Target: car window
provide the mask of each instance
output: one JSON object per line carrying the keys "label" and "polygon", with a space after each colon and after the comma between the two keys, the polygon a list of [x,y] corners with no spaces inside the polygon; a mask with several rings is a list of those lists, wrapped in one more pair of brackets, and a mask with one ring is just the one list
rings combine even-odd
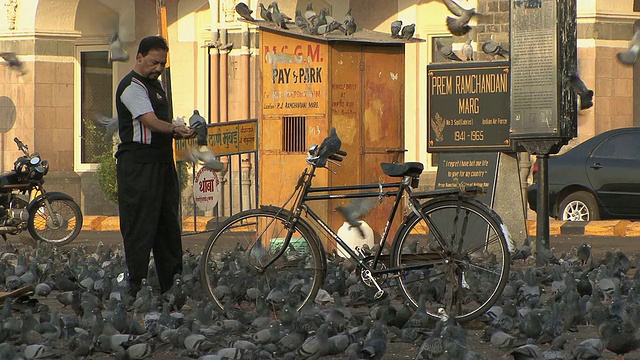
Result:
{"label": "car window", "polygon": [[594,151],[593,155],[602,157],[622,159],[633,159],[640,160],[640,133],[636,132],[620,134],[611,137],[607,140],[599,145]]}

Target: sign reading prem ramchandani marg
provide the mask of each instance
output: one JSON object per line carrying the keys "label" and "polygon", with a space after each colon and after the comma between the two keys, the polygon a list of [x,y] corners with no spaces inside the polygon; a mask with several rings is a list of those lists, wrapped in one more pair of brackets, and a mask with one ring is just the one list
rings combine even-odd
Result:
{"label": "sign reading prem ramchandani marg", "polygon": [[428,152],[455,151],[498,151],[512,149],[509,139],[510,121],[510,80],[509,63],[505,61],[485,63],[445,63],[429,65],[427,69],[428,77]]}
{"label": "sign reading prem ramchandani marg", "polygon": [[[207,139],[207,147],[216,155],[227,155],[255,151],[257,150],[257,119],[252,119],[207,125],[208,136]],[[188,150],[193,146],[197,146],[196,138],[186,140],[182,139],[175,141],[175,160],[184,160],[188,159]]]}

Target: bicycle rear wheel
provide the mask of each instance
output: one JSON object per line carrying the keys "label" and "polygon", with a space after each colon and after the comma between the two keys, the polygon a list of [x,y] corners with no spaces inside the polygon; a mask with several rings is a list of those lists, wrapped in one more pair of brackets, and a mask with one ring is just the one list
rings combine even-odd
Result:
{"label": "bicycle rear wheel", "polygon": [[210,237],[204,249],[201,261],[201,277],[204,290],[218,310],[223,311],[227,307],[239,307],[244,310],[260,312],[282,308],[285,303],[299,310],[306,302],[313,301],[323,282],[326,269],[326,256],[319,240],[304,220],[299,219],[289,243],[281,254],[290,221],[291,212],[278,208],[264,207],[260,209],[243,211],[227,219]]}
{"label": "bicycle rear wheel", "polygon": [[510,241],[505,234],[507,232],[498,214],[480,202],[469,198],[446,197],[442,199],[435,199],[423,204],[419,210],[428,220],[413,214],[403,223],[397,234],[393,244],[392,267],[407,267],[398,278],[399,289],[409,303],[416,307],[424,307],[428,315],[439,319],[438,310],[443,307],[449,315],[454,316],[461,322],[472,320],[483,313],[493,305],[501,295],[509,274],[510,256]]}

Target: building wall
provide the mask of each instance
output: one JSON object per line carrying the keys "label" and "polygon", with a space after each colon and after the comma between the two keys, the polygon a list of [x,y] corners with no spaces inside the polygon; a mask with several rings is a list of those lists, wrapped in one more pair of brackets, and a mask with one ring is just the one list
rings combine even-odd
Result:
{"label": "building wall", "polygon": [[[117,64],[115,77],[119,79],[133,68],[138,40],[157,31],[154,1],[143,0],[4,0],[10,4],[0,15],[0,49],[20,54],[28,72],[23,78],[0,67],[0,100],[9,98],[15,105],[16,118],[14,126],[0,138],[0,169],[9,171],[18,153],[11,139],[16,135],[52,162],[47,189],[65,191],[83,202],[100,202],[99,197],[85,195],[95,192],[95,182],[81,180],[74,159],[74,142],[79,140],[74,126],[77,121],[76,79],[74,75],[75,46],[88,43],[106,45],[114,27],[118,28],[131,56],[129,62]],[[241,98],[240,56],[248,50],[250,54],[250,117],[257,117],[257,108],[260,49],[253,26],[233,20],[233,0],[181,0],[168,5],[170,58],[175,116],[187,119],[195,108],[208,115],[210,105],[207,49],[213,38],[211,30],[228,29],[229,39],[233,46],[228,55],[228,119],[240,119],[245,100]],[[579,72],[586,84],[595,91],[595,106],[579,114],[578,138],[572,141],[568,147],[609,129],[640,124],[634,117],[633,105],[640,107],[634,96],[634,67],[623,67],[615,58],[616,53],[627,48],[639,14],[632,12],[633,0],[578,0],[578,38]],[[405,160],[422,162],[429,165],[430,156],[426,151],[426,67],[431,60],[431,41],[433,37],[448,34],[444,20],[449,13],[442,2],[409,0],[387,1],[355,0],[313,0],[316,10],[329,5],[335,18],[342,19],[349,6],[359,27],[387,32],[392,21],[400,18],[406,23],[416,22],[416,36],[427,41],[405,45],[405,84]],[[468,0],[461,5],[475,8],[491,17],[493,24],[489,26],[480,24],[472,33],[478,59],[484,59],[479,49],[480,44],[493,34],[495,42],[508,43],[508,0]],[[305,9],[307,1],[302,0],[281,1],[281,8],[293,15],[296,8]],[[243,30],[251,32],[247,49],[241,49]],[[435,168],[427,166],[425,185],[431,183]],[[258,0],[246,1],[258,18]],[[0,101],[0,114],[12,111]],[[89,11],[100,15],[88,16]]]}

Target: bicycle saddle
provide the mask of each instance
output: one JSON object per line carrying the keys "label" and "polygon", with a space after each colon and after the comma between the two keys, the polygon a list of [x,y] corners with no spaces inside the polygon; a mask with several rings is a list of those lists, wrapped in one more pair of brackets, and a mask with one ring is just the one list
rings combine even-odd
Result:
{"label": "bicycle saddle", "polygon": [[405,163],[381,163],[382,171],[387,175],[393,177],[402,177],[406,176],[417,177],[423,172],[424,166],[421,162],[407,162]]}

